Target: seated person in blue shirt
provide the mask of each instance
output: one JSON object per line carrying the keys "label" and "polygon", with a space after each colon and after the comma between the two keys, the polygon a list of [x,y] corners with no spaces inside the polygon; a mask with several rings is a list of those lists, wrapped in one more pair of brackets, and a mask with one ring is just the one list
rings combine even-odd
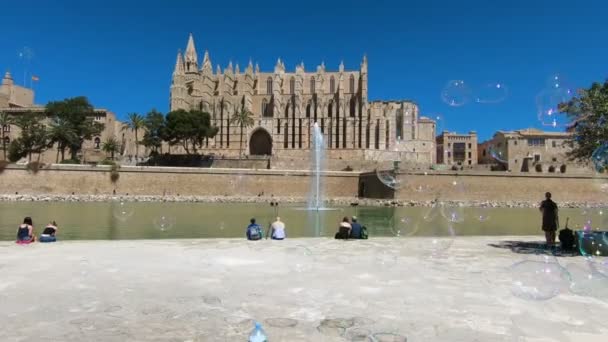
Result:
{"label": "seated person in blue shirt", "polygon": [[55,221],[53,221],[47,225],[41,234],[39,240],[41,242],[55,242],[56,240],[56,233],[58,229]]}
{"label": "seated person in blue shirt", "polygon": [[353,216],[351,220],[352,221],[351,225],[350,236],[351,239],[360,239],[362,238],[361,234],[362,232],[362,228],[361,224],[357,222],[357,217],[355,216]]}
{"label": "seated person in blue shirt", "polygon": [[257,224],[255,218],[252,218],[248,227],[247,226],[246,235],[248,240],[261,240],[263,236],[261,226]]}

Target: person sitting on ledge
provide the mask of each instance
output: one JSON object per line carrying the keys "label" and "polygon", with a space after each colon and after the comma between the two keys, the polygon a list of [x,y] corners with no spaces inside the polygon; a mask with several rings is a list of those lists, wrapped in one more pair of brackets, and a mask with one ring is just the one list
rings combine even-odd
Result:
{"label": "person sitting on ledge", "polygon": [[56,233],[58,229],[55,221],[51,221],[45,228],[39,238],[40,243],[41,242],[56,242]]}
{"label": "person sitting on ledge", "polygon": [[350,223],[348,217],[344,217],[342,221],[339,226],[339,230],[335,235],[335,239],[348,239],[350,235],[351,228],[352,228]]}
{"label": "person sitting on ledge", "polygon": [[17,242],[20,243],[27,243],[34,242],[35,238],[33,230],[33,223],[31,217],[25,217],[22,224],[18,227],[17,236]]}
{"label": "person sitting on ledge", "polygon": [[256,222],[255,218],[252,218],[249,225],[248,226],[246,231],[246,235],[248,240],[261,240],[263,236],[262,232],[262,228]]}
{"label": "person sitting on ledge", "polygon": [[355,239],[362,239],[362,231],[363,229],[361,224],[357,222],[357,217],[353,215],[352,220],[350,234],[350,238]]}
{"label": "person sitting on ledge", "polygon": [[277,217],[275,222],[272,223],[270,227],[270,233],[268,234],[271,238],[273,240],[284,240],[286,236],[285,231],[285,224],[281,221],[280,217]]}

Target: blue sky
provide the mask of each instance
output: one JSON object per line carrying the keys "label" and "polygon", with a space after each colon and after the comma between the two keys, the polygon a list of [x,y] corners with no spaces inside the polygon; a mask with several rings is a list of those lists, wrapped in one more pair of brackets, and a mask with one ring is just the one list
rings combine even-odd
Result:
{"label": "blue sky", "polygon": [[[153,107],[167,112],[170,80],[177,50],[185,48],[188,34],[193,32],[199,55],[208,48],[213,63],[225,67],[230,60],[245,65],[250,58],[258,62],[263,70],[271,70],[279,56],[290,70],[302,60],[309,71],[324,60],[328,69],[337,69],[341,59],[347,68],[358,68],[363,55],[367,54],[369,62],[369,99],[410,99],[419,104],[422,114],[431,116],[443,115],[445,128],[461,132],[477,130],[483,140],[497,130],[541,127],[537,119],[535,97],[545,86],[551,75],[558,73],[574,88],[587,86],[608,77],[608,27],[605,16],[608,11],[608,2],[596,0],[581,2],[556,0],[466,1],[308,1],[299,3],[287,1],[234,1],[226,2],[149,0],[140,4],[130,0],[80,1],[29,1],[8,1],[1,9],[4,31],[1,36],[0,69],[10,69],[19,83],[23,83],[24,64],[28,64],[27,72],[39,76],[41,80],[35,85],[38,103],[80,95],[88,96],[95,106],[110,109],[122,118],[129,112],[145,113]],[[501,82],[509,88],[508,98],[498,104],[480,104],[473,102],[453,108],[442,101],[441,91],[448,80],[462,80],[473,89],[490,82]],[[26,63],[17,56],[24,46],[33,50],[33,57]]]}

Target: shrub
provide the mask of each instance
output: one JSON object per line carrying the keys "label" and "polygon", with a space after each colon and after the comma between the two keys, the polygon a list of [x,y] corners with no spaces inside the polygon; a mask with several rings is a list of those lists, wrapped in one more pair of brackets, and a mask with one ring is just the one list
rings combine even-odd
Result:
{"label": "shrub", "polygon": [[560,168],[560,173],[566,173],[567,169],[567,167],[564,163],[564,165],[561,165]]}
{"label": "shrub", "polygon": [[71,159],[65,159],[60,162],[60,164],[80,164],[80,161],[79,160]]}
{"label": "shrub", "polygon": [[353,171],[353,168],[349,165],[348,165],[342,170],[345,171]]}
{"label": "shrub", "polygon": [[541,164],[536,164],[535,167],[536,172],[543,172],[543,169]]}
{"label": "shrub", "polygon": [[548,169],[549,174],[550,173],[554,173],[555,171],[555,167],[551,165]]}
{"label": "shrub", "polygon": [[46,164],[39,162],[35,161],[33,162],[29,162],[26,166],[27,170],[34,174],[37,174],[40,169],[42,169],[45,165]]}
{"label": "shrub", "polygon": [[112,183],[113,183],[117,182],[120,176],[118,169],[120,168],[118,164],[114,163],[111,166],[110,175],[110,179]]}
{"label": "shrub", "polygon": [[16,162],[27,155],[24,151],[20,138],[15,140],[10,143],[9,148],[9,152],[8,157],[10,162]]}
{"label": "shrub", "polygon": [[98,165],[109,165],[113,166],[117,165],[115,161],[109,159],[105,159],[98,163]]}

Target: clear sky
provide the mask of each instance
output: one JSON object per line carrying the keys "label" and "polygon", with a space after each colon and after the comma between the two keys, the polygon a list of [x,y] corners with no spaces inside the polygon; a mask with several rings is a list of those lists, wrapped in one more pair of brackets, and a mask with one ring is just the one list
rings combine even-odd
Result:
{"label": "clear sky", "polygon": [[[144,113],[153,108],[166,112],[168,108],[170,80],[178,48],[185,49],[188,33],[193,32],[200,58],[205,49],[209,50],[212,62],[225,68],[229,61],[245,66],[250,57],[259,63],[262,70],[271,70],[279,56],[290,70],[303,60],[307,70],[313,70],[323,60],[328,69],[337,69],[342,59],[347,69],[358,68],[363,55],[367,54],[369,62],[369,99],[409,99],[418,103],[423,115],[444,117],[446,129],[462,132],[477,130],[483,140],[497,130],[541,127],[537,118],[535,98],[553,74],[560,74],[574,89],[608,78],[608,1],[517,0],[501,1],[477,0],[377,1],[239,1],[172,1],[150,0],[141,3],[128,0],[54,1],[6,1],[1,7],[0,69],[11,69],[18,83],[23,83],[25,69],[28,86],[31,73],[41,79],[35,85],[37,102],[43,104],[49,101],[80,95],[86,95],[95,106],[109,109],[122,118],[129,112]],[[491,104],[476,104],[474,94],[468,104],[453,108],[441,100],[442,89],[449,80],[463,80],[473,91],[490,82],[499,82],[509,89],[505,101]],[[18,57],[25,47],[27,59]]]}

